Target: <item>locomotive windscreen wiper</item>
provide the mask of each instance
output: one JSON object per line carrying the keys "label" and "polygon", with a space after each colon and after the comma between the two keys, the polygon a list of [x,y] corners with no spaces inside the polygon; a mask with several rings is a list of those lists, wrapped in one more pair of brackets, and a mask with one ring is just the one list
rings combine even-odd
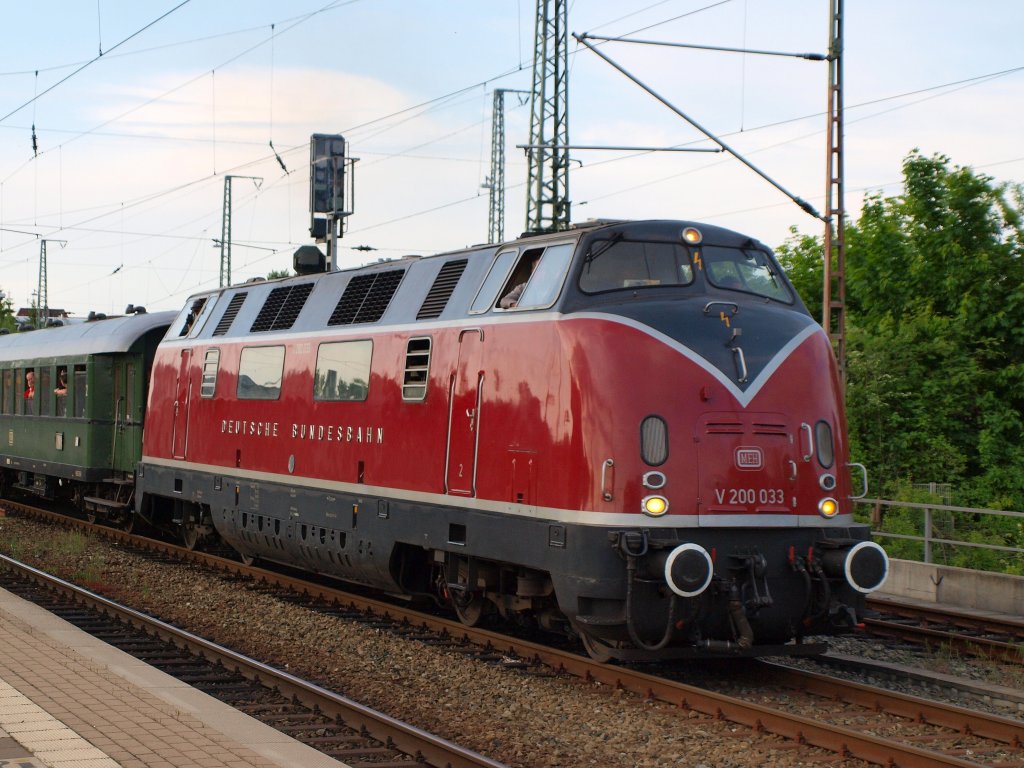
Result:
{"label": "locomotive windscreen wiper", "polygon": [[623,232],[615,232],[597,249],[591,249],[588,253],[585,259],[585,264],[589,265],[593,261],[595,260],[614,245],[623,239]]}

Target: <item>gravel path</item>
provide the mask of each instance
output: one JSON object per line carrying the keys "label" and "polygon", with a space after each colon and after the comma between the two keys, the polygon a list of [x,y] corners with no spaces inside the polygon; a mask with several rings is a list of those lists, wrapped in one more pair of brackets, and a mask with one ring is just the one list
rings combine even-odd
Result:
{"label": "gravel path", "polygon": [[[517,768],[542,768],[560,766],[728,768],[734,766],[864,765],[810,749],[794,749],[791,743],[732,724],[648,701],[599,684],[587,684],[574,679],[528,676],[425,644],[396,637],[385,631],[322,615],[263,593],[251,583],[211,574],[193,567],[157,562],[127,553],[106,543],[17,518],[0,518],[0,552],[50,571],[248,655],[289,671]],[[864,652],[844,646],[843,653]]]}

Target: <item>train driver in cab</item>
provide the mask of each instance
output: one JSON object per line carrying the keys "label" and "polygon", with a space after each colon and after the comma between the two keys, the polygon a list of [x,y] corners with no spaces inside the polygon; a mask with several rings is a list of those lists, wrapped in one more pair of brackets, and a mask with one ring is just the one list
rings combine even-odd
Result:
{"label": "train driver in cab", "polygon": [[[502,297],[499,302],[499,307],[503,309],[508,309],[516,307],[529,281],[536,269],[540,260],[540,255],[530,258],[528,266],[528,271],[515,286]],[[523,269],[516,270],[522,275]]]}

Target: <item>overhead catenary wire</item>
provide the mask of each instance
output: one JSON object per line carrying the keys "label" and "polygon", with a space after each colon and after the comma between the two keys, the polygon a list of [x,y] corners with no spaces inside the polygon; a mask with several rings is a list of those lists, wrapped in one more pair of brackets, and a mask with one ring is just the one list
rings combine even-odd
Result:
{"label": "overhead catenary wire", "polygon": [[[40,98],[61,85],[100,59],[104,55],[102,53],[83,64],[75,70],[49,87],[41,93],[35,94],[31,99],[0,118],[0,123],[4,122],[9,118],[26,107],[34,103]],[[125,38],[113,46],[110,50],[114,50],[161,21],[190,2],[192,0],[183,0],[179,4]]]}

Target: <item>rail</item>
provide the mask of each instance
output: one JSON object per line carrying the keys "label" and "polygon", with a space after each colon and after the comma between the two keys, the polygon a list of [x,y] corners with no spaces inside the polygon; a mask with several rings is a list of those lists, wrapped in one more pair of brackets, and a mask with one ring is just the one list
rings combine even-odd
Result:
{"label": "rail", "polygon": [[[939,529],[943,527],[950,531],[958,530],[958,520],[962,523],[959,529],[972,531],[965,516],[970,516],[970,522],[977,522],[980,517],[989,516],[997,518],[1014,518],[1020,521],[1014,531],[1007,532],[1005,540],[1010,541],[1015,534],[1020,539],[1024,539],[1021,529],[1024,524],[1024,512],[955,506],[932,503],[910,502],[865,498],[854,502],[859,505],[871,507],[871,517],[872,535],[876,538],[917,542],[923,546],[922,558],[914,558],[930,564],[935,562],[936,547],[963,547],[1009,554],[1024,561],[1024,548],[1010,545],[951,538]],[[884,530],[886,511],[891,509],[920,510],[922,514],[919,521],[909,521],[918,524],[919,535]],[[942,513],[941,526],[937,525],[936,513]],[[901,522],[908,523],[908,517],[901,517]],[[995,536],[998,532],[988,531],[988,535]],[[907,553],[901,553],[900,557],[905,557]]]}

